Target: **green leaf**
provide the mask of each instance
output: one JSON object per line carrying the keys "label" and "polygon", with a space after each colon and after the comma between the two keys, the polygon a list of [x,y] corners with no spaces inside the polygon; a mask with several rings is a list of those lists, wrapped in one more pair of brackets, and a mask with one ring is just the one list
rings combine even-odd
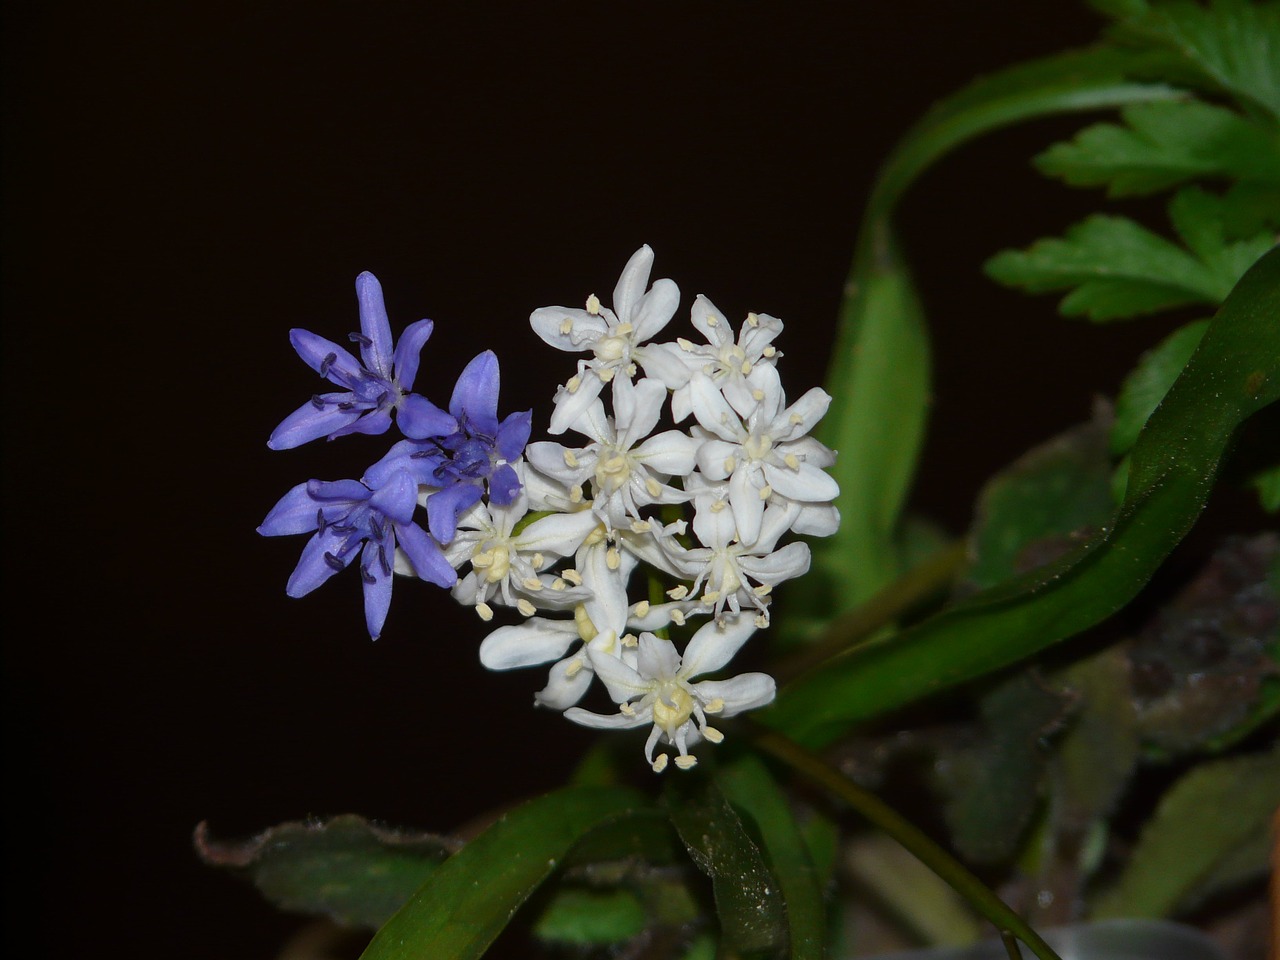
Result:
{"label": "green leaf", "polygon": [[627,940],[640,934],[646,927],[646,912],[635,894],[623,889],[600,890],[578,887],[564,887],[556,892],[533,928],[534,935],[542,940],[582,946],[612,944]]}
{"label": "green leaf", "polygon": [[1109,526],[1056,563],[980,593],[902,633],[867,644],[782,689],[773,707],[761,714],[761,720],[810,746],[830,742],[851,724],[892,710],[936,692],[1020,661],[1105,619],[1132,599],[1199,517],[1233,432],[1248,417],[1280,396],[1280,253],[1274,250],[1247,273],[1214,319],[1187,368],[1147,424],[1133,450],[1126,500]]}
{"label": "green leaf", "polygon": [[1188,187],[1179,191],[1170,202],[1168,209],[1172,224],[1189,249],[1205,264],[1216,278],[1225,296],[1249,267],[1276,244],[1274,233],[1268,229],[1234,242],[1228,242],[1227,218],[1230,214],[1224,199],[1196,187]]}
{"label": "green leaf", "polygon": [[1243,102],[1260,106],[1276,119],[1280,119],[1280,5],[1273,2],[1251,4],[1243,0],[1217,0],[1207,6],[1189,2],[1164,3],[1153,6],[1148,16],[1137,21],[1137,28],[1148,40],[1163,44],[1175,52],[1213,87],[1226,91]]}
{"label": "green leaf", "polygon": [[696,866],[711,879],[724,944],[745,954],[780,957],[788,941],[787,917],[777,881],[771,873],[759,848],[734,810],[714,782],[707,775],[685,775],[669,778],[663,796],[663,801],[674,825]]}
{"label": "green leaf", "polygon": [[734,807],[750,816],[758,829],[767,861],[778,881],[785,906],[789,935],[787,955],[791,960],[821,959],[824,954],[826,923],[822,889],[800,828],[784,795],[761,760],[753,755],[745,755],[731,765],[716,770],[716,781],[725,797]]}
{"label": "green leaf", "polygon": [[375,824],[355,815],[343,815],[324,822],[291,822],[276,826],[245,842],[214,841],[203,822],[196,830],[195,843],[198,854],[209,865],[231,868],[247,876],[268,900],[285,910],[324,915],[345,926],[377,928],[396,912],[449,855],[462,846],[458,841],[435,835],[395,830]]}
{"label": "green leaf", "polygon": [[1187,364],[1209,324],[1208,320],[1191,322],[1180,328],[1141,357],[1138,364],[1125,380],[1116,401],[1114,422],[1110,438],[1110,452],[1117,456],[1125,454],[1132,448],[1146,422]]}
{"label": "green leaf", "polygon": [[[1237,757],[1200,765],[1170,788],[1144,829],[1130,863],[1116,885],[1098,899],[1093,915],[1097,920],[1113,917],[1164,917],[1192,908],[1211,895],[1266,873],[1269,823],[1280,800],[1280,751],[1267,754]],[[1209,816],[1209,811],[1228,812],[1229,816]]]}
{"label": "green leaf", "polygon": [[409,960],[415,958],[450,960],[479,957],[510,920],[515,911],[567,856],[576,843],[598,826],[627,818],[636,811],[640,801],[634,792],[617,788],[569,787],[528,802],[506,814],[438,868],[399,911],[382,927],[362,956],[362,960]]}
{"label": "green leaf", "polygon": [[1249,482],[1258,492],[1263,509],[1271,513],[1275,513],[1280,510],[1280,463],[1275,466],[1257,473],[1251,477]]}
{"label": "green leaf", "polygon": [[1114,508],[1110,488],[1111,465],[1107,453],[1108,420],[1099,419],[1069,431],[1031,450],[987,483],[978,499],[976,524],[970,535],[969,551],[973,561],[962,582],[965,587],[989,588],[1019,573],[1045,565],[1106,524]]}
{"label": "green leaf", "polygon": [[1040,171],[1074,186],[1107,186],[1110,197],[1152,193],[1197,178],[1217,178],[1280,183],[1280,140],[1275,130],[1266,130],[1230,110],[1195,100],[1134,104],[1121,110],[1124,126],[1104,122],[1083,129],[1072,141],[1052,146],[1033,160]]}

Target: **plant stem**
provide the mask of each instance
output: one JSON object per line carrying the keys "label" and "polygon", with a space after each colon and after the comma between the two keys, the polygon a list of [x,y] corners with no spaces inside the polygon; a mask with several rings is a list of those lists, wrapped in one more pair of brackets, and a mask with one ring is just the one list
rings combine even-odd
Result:
{"label": "plant stem", "polygon": [[863,604],[834,619],[816,642],[779,664],[772,671],[779,682],[786,682],[834,657],[842,655],[886,626],[893,623],[918,605],[943,591],[950,583],[965,558],[965,543],[957,542],[940,550],[906,574],[887,586]]}
{"label": "plant stem", "polygon": [[1026,943],[1040,960],[1062,960],[1024,920],[960,862],[879,798],[855,783],[817,756],[786,737],[744,718],[739,721],[758,748],[786,764],[804,778],[836,795],[873,824],[886,832],[967,900],[978,912],[996,926],[1007,948],[1014,946],[1010,956],[1017,957],[1015,937]]}

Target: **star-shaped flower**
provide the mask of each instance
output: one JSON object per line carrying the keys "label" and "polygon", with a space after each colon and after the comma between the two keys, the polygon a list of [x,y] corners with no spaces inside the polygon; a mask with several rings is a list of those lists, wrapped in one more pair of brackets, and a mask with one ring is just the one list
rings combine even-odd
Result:
{"label": "star-shaped flower", "polygon": [[420,351],[433,330],[433,322],[425,319],[408,326],[394,346],[380,284],[372,274],[364,271],[356,280],[361,332],[349,334],[351,342],[359,344],[361,360],[357,360],[345,348],[299,327],[290,331],[290,341],[301,358],[323,378],[344,389],[316,395],[287,418],[273,431],[267,445],[273,449],[289,449],[326,435],[330,439],[352,433],[381,434],[389,428],[395,411],[401,432],[410,437],[420,438],[435,435],[448,426],[445,415],[426,399],[411,392],[419,365]]}
{"label": "star-shaped flower", "polygon": [[653,724],[644,751],[655,773],[667,767],[666,753],[654,758],[654,751],[660,740],[675,746],[677,750],[676,767],[687,770],[698,762],[688,749],[704,738],[716,744],[723,740],[723,733],[708,724],[708,715],[728,717],[771,703],[775,694],[774,678],[762,673],[746,673],[728,680],[692,682],[695,677],[723,668],[756,629],[750,617],[741,615],[722,625],[712,620],[697,631],[691,639],[682,658],[672,643],[651,633],[641,633],[634,667],[614,656],[591,654],[594,668],[620,709],[618,714],[600,715],[575,706],[567,710],[564,717],[581,725],[601,729],[627,729]]}
{"label": "star-shaped flower", "polygon": [[372,639],[380,635],[390,604],[397,545],[404,551],[416,576],[443,587],[452,587],[457,576],[436,542],[412,520],[417,501],[417,485],[406,471],[397,471],[376,488],[354,480],[328,482],[313,480],[296,486],[277,503],[257,530],[266,537],[314,532],[289,580],[285,591],[292,597],[305,596],[360,556],[360,571],[364,589],[366,621]]}

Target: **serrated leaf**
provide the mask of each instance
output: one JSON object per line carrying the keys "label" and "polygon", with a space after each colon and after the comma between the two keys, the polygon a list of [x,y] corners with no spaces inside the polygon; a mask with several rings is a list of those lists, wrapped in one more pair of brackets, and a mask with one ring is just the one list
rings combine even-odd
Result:
{"label": "serrated leaf", "polygon": [[1058,307],[1063,316],[1086,316],[1095,322],[1118,319],[1194,303],[1218,304],[1230,288],[1212,270],[1181,247],[1124,217],[1097,214],[1069,228],[1063,238],[1044,238],[1024,251],[1003,251],[989,260],[984,269],[994,280],[1035,293],[1072,289]]}
{"label": "serrated leaf", "polygon": [[1171,200],[1168,209],[1170,219],[1176,231],[1187,246],[1213,273],[1224,290],[1230,290],[1250,266],[1275,245],[1276,239],[1270,230],[1232,242],[1227,240],[1223,199],[1196,187],[1187,187],[1179,191]]}
{"label": "serrated leaf", "polygon": [[1132,447],[1149,418],[1183,370],[1200,341],[1209,324],[1208,320],[1191,322],[1180,328],[1142,356],[1134,370],[1126,377],[1116,401],[1113,425],[1110,438],[1110,452],[1117,456],[1127,453]]}
{"label": "serrated leaf", "polygon": [[[1208,762],[1192,770],[1168,791],[1144,829],[1130,863],[1115,886],[1097,900],[1093,917],[1164,917],[1192,907],[1214,893],[1263,874],[1267,867],[1269,822],[1280,800],[1280,752]],[[1206,816],[1207,811],[1228,812],[1229,816]]]}
{"label": "serrated leaf", "polygon": [[1163,3],[1152,7],[1149,15],[1138,22],[1139,27],[1149,38],[1165,44],[1213,85],[1230,93],[1242,101],[1262,107],[1274,118],[1280,119],[1280,3],[1249,3],[1244,0],[1216,0],[1207,6],[1189,2]]}
{"label": "serrated leaf", "polygon": [[247,876],[268,900],[285,910],[324,915],[343,925],[376,929],[397,911],[461,843],[443,836],[390,829],[355,815],[343,815],[324,822],[291,822],[276,826],[244,842],[214,841],[203,823],[196,829],[195,846],[202,859],[210,865],[230,868]]}
{"label": "serrated leaf", "polygon": [[581,946],[604,945],[622,942],[638,935],[646,928],[646,912],[635,894],[623,889],[599,890],[577,887],[565,887],[557,890],[535,924],[532,932],[541,940]]}
{"label": "serrated leaf", "polygon": [[578,841],[599,826],[627,818],[643,804],[634,792],[618,788],[568,787],[536,799],[510,811],[434,871],[408,902],[381,928],[361,957],[365,960],[457,960],[480,957],[528,897],[566,857]]}
{"label": "serrated leaf", "polygon": [[759,831],[767,861],[778,881],[787,919],[789,960],[819,960],[823,957],[826,926],[823,892],[800,829],[791,810],[789,802],[759,758],[749,754],[716,770],[716,781],[725,797],[734,807],[751,817]]}
{"label": "serrated leaf", "polygon": [[969,553],[973,559],[962,584],[983,589],[1050,562],[1105,525],[1114,509],[1110,487],[1111,468],[1106,447],[1109,416],[1071,430],[1029,451],[985,485],[978,500],[976,521],[969,538]]}
{"label": "serrated leaf", "polygon": [[787,918],[778,883],[767,866],[763,855],[741,820],[714,782],[704,775],[685,775],[669,778],[662,799],[674,825],[696,866],[711,878],[723,944],[750,956],[781,956],[788,943]]}
{"label": "serrated leaf", "polygon": [[1105,619],[1133,598],[1199,517],[1233,433],[1245,419],[1280,397],[1280,251],[1272,251],[1246,274],[1214,319],[1194,357],[1147,424],[1133,450],[1126,499],[1108,527],[1056,563],[976,595],[899,634],[873,641],[782,688],[773,706],[759,719],[809,746],[825,745],[855,723],[903,706],[941,690],[1018,662]]}
{"label": "serrated leaf", "polygon": [[1259,472],[1252,476],[1249,482],[1257,491],[1263,508],[1270,513],[1275,513],[1280,510],[1280,463],[1273,467]]}
{"label": "serrated leaf", "polygon": [[1033,160],[1044,174],[1059,178],[1074,186],[1107,186],[1109,196],[1146,195],[1197,178],[1223,178],[1280,184],[1280,142],[1276,131],[1266,130],[1228,109],[1194,100],[1134,104],[1121,110],[1124,126],[1104,122],[1083,129],[1072,141],[1056,144]]}

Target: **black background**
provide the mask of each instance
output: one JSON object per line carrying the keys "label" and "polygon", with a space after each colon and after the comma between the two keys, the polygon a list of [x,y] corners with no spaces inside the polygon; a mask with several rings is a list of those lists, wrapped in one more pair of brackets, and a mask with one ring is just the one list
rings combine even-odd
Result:
{"label": "black background", "polygon": [[[218,836],[246,835],[277,821],[349,811],[440,830],[562,780],[593,735],[528,706],[543,673],[486,676],[474,658],[482,627],[435,588],[401,582],[383,639],[367,641],[355,577],[341,577],[301,602],[282,592],[303,538],[260,539],[253,530],[277,497],[300,479],[354,475],[386,447],[382,437],[271,454],[264,438],[315,386],[287,342],[292,325],[338,339],[357,324],[353,277],[368,268],[383,280],[394,328],[434,318],[417,388],[441,402],[467,358],[492,347],[504,366],[503,411],[535,408],[535,436],[573,359],[545,348],[526,325],[531,308],[608,295],[627,256],[646,241],[685,299],[705,291],[731,318],[756,309],[785,319],[783,377],[793,395],[819,381],[862,203],[880,159],[928,104],[978,73],[1092,39],[1096,18],[1073,4],[906,2],[891,4],[680,3],[618,4],[311,3],[10,6],[5,33],[4,385],[7,797],[6,935],[46,937],[39,956],[271,957],[292,927],[245,887],[196,863],[189,834],[206,817]],[[1031,443],[1083,418],[1165,324],[1089,328],[1055,318],[1051,299],[1030,300],[988,284],[978,267],[991,252],[1057,230],[1097,201],[1037,179],[1026,158],[1078,124],[1064,119],[994,136],[963,149],[913,190],[901,220],[936,333],[936,409],[915,503],[958,531],[982,479]]]}

